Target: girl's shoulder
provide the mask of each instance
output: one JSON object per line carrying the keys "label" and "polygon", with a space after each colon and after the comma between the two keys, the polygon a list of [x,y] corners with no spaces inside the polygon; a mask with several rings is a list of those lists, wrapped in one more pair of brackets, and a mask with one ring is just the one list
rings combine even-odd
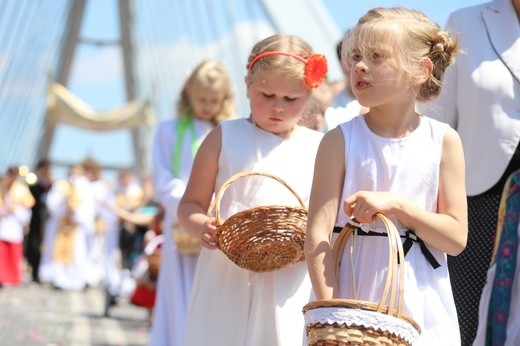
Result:
{"label": "girl's shoulder", "polygon": [[426,116],[421,116],[421,126],[426,127],[426,126],[430,128],[432,132],[438,132],[443,133],[447,131],[447,130],[451,128],[450,125],[442,121]]}
{"label": "girl's shoulder", "polygon": [[223,121],[219,124],[220,128],[224,131],[242,131],[251,128],[252,124],[246,119],[248,118],[234,118],[236,119],[231,119]]}
{"label": "girl's shoulder", "polygon": [[344,133],[348,133],[354,128],[358,126],[363,126],[364,122],[364,116],[365,115],[362,114],[355,116],[348,120],[339,124],[338,124],[337,128],[338,128]]}

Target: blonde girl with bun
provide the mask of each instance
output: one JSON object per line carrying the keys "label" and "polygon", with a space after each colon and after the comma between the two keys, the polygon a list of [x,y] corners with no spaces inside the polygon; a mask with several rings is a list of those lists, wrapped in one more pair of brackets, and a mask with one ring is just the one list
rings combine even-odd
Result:
{"label": "blonde girl with bun", "polygon": [[[388,240],[385,225],[375,217],[379,212],[391,219],[399,231],[404,248],[408,248],[405,258],[405,276],[404,312],[419,324],[422,332],[414,345],[460,345],[457,314],[451,289],[447,254],[456,256],[465,249],[468,232],[464,177],[464,160],[460,137],[448,125],[416,113],[416,102],[426,103],[439,95],[445,71],[459,49],[456,40],[419,11],[403,8],[374,8],[361,17],[343,43],[343,63],[349,71],[352,89],[360,104],[370,109],[368,113],[355,117],[325,134],[317,155],[308,218],[305,253],[316,299],[345,298],[379,302],[388,268]],[[341,229],[353,217],[359,226],[346,243],[337,280],[331,248]]]}

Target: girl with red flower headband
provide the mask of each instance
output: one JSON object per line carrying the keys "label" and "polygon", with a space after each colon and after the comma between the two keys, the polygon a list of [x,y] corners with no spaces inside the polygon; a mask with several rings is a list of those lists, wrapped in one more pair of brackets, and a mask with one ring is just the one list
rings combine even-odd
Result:
{"label": "girl with red flower headband", "polygon": [[[245,81],[251,110],[250,117],[223,122],[206,137],[197,153],[187,187],[178,207],[178,218],[184,229],[201,239],[203,246],[197,266],[187,320],[185,346],[209,345],[256,346],[301,345],[303,341],[303,322],[302,307],[309,301],[311,285],[304,261],[271,272],[255,272],[244,269],[233,263],[215,244],[216,218],[207,214],[213,197],[227,179],[239,172],[252,171],[267,173],[279,177],[295,190],[305,204],[309,199],[315,155],[323,134],[298,124],[315,88],[323,82],[327,71],[326,58],[314,53],[308,43],[296,36],[274,35],[257,43],[249,56]],[[229,185],[219,204],[221,221],[240,211],[264,205],[296,205],[295,196],[277,181],[261,176],[248,176]]]}

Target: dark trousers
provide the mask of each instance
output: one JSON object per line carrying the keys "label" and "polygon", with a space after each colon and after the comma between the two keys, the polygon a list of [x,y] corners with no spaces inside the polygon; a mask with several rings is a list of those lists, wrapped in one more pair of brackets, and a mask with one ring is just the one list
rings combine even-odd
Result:
{"label": "dark trousers", "polygon": [[471,346],[476,335],[478,324],[478,317],[480,297],[484,286],[492,254],[495,234],[497,225],[500,194],[487,194],[472,197],[468,197],[468,217],[469,223],[468,240],[466,248],[459,256],[455,257],[448,256],[448,263],[453,293],[458,315],[462,346]]}
{"label": "dark trousers", "polygon": [[42,240],[42,236],[33,232],[29,232],[25,240],[25,255],[28,264],[32,271],[32,281],[39,282],[38,276],[38,272],[40,263],[41,256]]}

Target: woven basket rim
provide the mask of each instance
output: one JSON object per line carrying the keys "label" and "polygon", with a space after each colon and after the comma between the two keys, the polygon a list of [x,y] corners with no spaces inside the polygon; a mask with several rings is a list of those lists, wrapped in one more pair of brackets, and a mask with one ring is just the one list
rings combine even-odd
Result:
{"label": "woven basket rim", "polygon": [[[220,202],[223,196],[226,189],[234,182],[242,178],[255,175],[258,176],[263,176],[271,178],[279,182],[283,185],[295,196],[299,203],[301,208],[307,210],[304,203],[302,199],[299,195],[289,184],[279,177],[268,173],[255,171],[243,171],[233,175],[224,182],[217,193],[215,198],[214,209],[215,216],[218,225],[222,224],[222,220],[220,217]],[[285,208],[290,206],[274,205],[263,207],[283,207]],[[241,211],[242,212],[253,209],[258,208],[263,206],[259,206]]]}
{"label": "woven basket rim", "polygon": [[254,211],[265,209],[266,211],[270,211],[278,209],[282,209],[294,211],[303,211],[307,212],[307,209],[303,207],[297,206],[292,206],[272,205],[268,205],[264,206],[258,206],[254,207],[244,210],[238,212],[232,215],[219,225],[220,226],[224,225],[228,220],[234,217],[237,218],[243,215],[251,214]]}
{"label": "woven basket rim", "polygon": [[[374,302],[361,300],[351,299],[345,299],[336,298],[330,299],[311,301],[302,308],[304,315],[307,311],[315,309],[334,307],[343,308],[341,307],[347,308],[364,310],[368,311],[377,312],[379,304]],[[410,324],[420,333],[422,328],[420,326],[413,318],[403,313],[399,315],[401,316],[389,315],[402,320]],[[383,313],[386,314],[389,308],[386,304],[384,307]]]}

